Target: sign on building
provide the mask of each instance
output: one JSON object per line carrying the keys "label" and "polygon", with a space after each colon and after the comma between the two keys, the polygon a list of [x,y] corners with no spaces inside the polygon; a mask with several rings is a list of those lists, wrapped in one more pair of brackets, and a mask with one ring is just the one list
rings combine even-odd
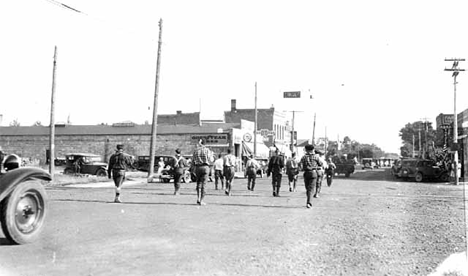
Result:
{"label": "sign on building", "polygon": [[217,133],[219,134],[202,134],[192,135],[191,138],[192,143],[197,144],[200,139],[204,138],[206,141],[206,145],[217,145],[219,146],[228,144],[228,134],[223,134]]}

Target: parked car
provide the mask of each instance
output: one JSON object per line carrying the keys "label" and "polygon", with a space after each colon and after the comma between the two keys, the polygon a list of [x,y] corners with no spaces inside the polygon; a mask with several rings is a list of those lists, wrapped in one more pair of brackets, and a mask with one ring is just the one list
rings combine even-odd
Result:
{"label": "parked car", "polygon": [[354,173],[356,164],[354,160],[351,160],[345,159],[342,157],[334,157],[333,160],[334,165],[335,163],[336,168],[334,172],[334,173],[338,175],[340,174],[344,174],[346,178],[347,177]]}
{"label": "parked car", "polygon": [[398,177],[406,179],[410,178],[414,178],[416,182],[420,182],[427,179],[444,181],[448,181],[449,177],[449,172],[445,169],[437,165],[435,161],[427,159],[416,159],[411,158],[407,159],[401,159],[401,167],[397,174]]}
{"label": "parked car", "polygon": [[98,155],[94,154],[86,153],[71,153],[66,155],[66,163],[64,171],[64,174],[84,174],[95,175],[101,177],[107,177],[107,170],[108,164],[102,161],[102,157]]}
{"label": "parked car", "polygon": [[57,166],[65,166],[66,164],[66,157],[56,157],[54,160],[54,165]]}
{"label": "parked car", "polygon": [[[150,156],[139,156],[136,162],[136,169],[140,171],[148,172],[149,171],[150,161]],[[160,158],[162,158],[164,162],[165,165],[172,164],[173,164],[174,160],[175,160],[174,156],[168,155],[157,155],[155,156],[154,167],[154,172],[157,172],[159,169],[159,162]]]}
{"label": "parked car", "polygon": [[268,168],[268,158],[255,158],[255,160],[259,163],[260,167],[257,171],[257,175],[259,175],[262,179],[265,174],[266,176],[266,172]]}
{"label": "parked car", "polygon": [[3,161],[5,171],[0,170],[0,210],[0,224],[5,238],[14,244],[24,244],[34,242],[39,238],[44,226],[46,216],[49,211],[49,205],[45,189],[42,182],[47,181],[51,181],[51,175],[47,172],[41,169],[32,167],[20,167],[21,161],[19,157],[15,154],[4,156],[0,153],[0,165]]}
{"label": "parked car", "polygon": [[362,158],[362,169],[370,169],[379,168],[379,165],[377,164],[373,158]]}
{"label": "parked car", "polygon": [[399,178],[399,173],[401,169],[401,161],[402,160],[398,159],[394,161],[391,168],[391,173],[394,177]]}

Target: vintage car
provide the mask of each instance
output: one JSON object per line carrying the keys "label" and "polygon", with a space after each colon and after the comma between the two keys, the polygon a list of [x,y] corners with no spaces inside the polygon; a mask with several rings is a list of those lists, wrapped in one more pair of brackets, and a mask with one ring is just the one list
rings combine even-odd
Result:
{"label": "vintage car", "polygon": [[260,167],[257,171],[257,175],[259,175],[262,179],[265,174],[266,176],[266,172],[268,168],[268,158],[264,158],[256,157],[255,159],[258,163],[260,166]]}
{"label": "vintage car", "polygon": [[[150,156],[138,156],[135,166],[137,170],[147,172],[149,171],[150,163]],[[157,155],[155,156],[154,167],[154,172],[157,172],[159,169],[159,161],[162,157],[163,163],[164,161],[165,166],[174,162],[174,156],[168,155]]]}
{"label": "vintage car", "polygon": [[84,153],[71,153],[66,155],[66,163],[65,168],[63,172],[65,174],[82,174],[95,175],[101,177],[107,177],[107,170],[108,164],[102,161],[102,157],[98,155],[94,154]]}
{"label": "vintage car", "polygon": [[[157,173],[159,170],[159,161],[161,158],[164,163],[164,168],[161,169],[160,174],[155,177],[159,177],[160,181],[167,183],[174,179],[174,172],[172,166],[175,160],[175,157],[170,155],[156,155],[155,158],[154,169],[154,173]],[[135,166],[137,170],[146,172],[149,171],[150,161],[150,156],[139,156],[136,162]],[[187,160],[188,166],[184,172],[184,176],[182,178],[182,182],[189,183],[192,179],[190,169],[190,162],[191,156],[186,155],[182,156]]]}
{"label": "vintage car", "polygon": [[406,159],[401,159],[401,167],[397,174],[399,178],[407,179],[412,178],[417,182],[430,179],[433,180],[448,181],[449,177],[449,172],[437,165],[435,161],[427,159],[419,159],[410,158]]}
{"label": "vintage car", "polygon": [[362,162],[362,168],[363,170],[368,169],[372,169],[377,168],[375,169],[379,168],[379,166],[375,161],[373,158],[362,158],[361,164]]}
{"label": "vintage car", "polygon": [[333,163],[334,163],[336,167],[334,171],[335,175],[344,174],[346,178],[347,177],[348,177],[355,172],[355,165],[356,165],[355,161],[351,159],[347,159],[342,156],[341,157],[335,156],[333,159]]}
{"label": "vintage car", "polygon": [[398,159],[394,161],[391,168],[391,173],[394,177],[399,178],[399,173],[401,169],[401,159]]}
{"label": "vintage car", "polygon": [[11,242],[15,244],[23,244],[32,242],[38,239],[42,230],[48,208],[47,196],[42,183],[43,182],[52,180],[50,174],[40,168],[28,167],[20,167],[21,162],[16,155],[9,155],[4,158],[4,163],[0,155],[0,162],[6,170],[0,170],[0,222],[5,237]]}

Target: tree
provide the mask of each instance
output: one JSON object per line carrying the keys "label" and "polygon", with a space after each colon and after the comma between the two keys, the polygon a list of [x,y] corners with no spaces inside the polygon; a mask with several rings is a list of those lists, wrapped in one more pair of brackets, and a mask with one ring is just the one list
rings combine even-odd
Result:
{"label": "tree", "polygon": [[15,127],[19,127],[20,125],[20,123],[17,118],[15,119],[11,122],[10,123],[9,125]]}
{"label": "tree", "polygon": [[423,121],[417,121],[412,123],[407,123],[404,128],[401,129],[399,135],[402,140],[402,148],[401,146],[400,151],[401,156],[406,157],[412,156],[413,151],[418,153],[418,156],[421,156],[429,151],[429,147],[436,139],[436,131],[432,127],[432,122]]}
{"label": "tree", "polygon": [[42,126],[42,125],[41,121],[37,121],[32,125],[35,126]]}

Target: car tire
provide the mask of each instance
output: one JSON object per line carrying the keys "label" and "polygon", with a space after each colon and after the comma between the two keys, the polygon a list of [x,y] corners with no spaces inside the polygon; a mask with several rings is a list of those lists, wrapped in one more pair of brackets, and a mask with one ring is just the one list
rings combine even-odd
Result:
{"label": "car tire", "polygon": [[418,182],[422,182],[423,178],[423,176],[421,172],[418,172],[415,176],[415,181]]}
{"label": "car tire", "polygon": [[107,177],[107,173],[106,170],[101,168],[102,169],[100,169],[96,172],[96,176],[101,177]]}
{"label": "car tire", "polygon": [[449,175],[448,173],[444,173],[440,176],[440,180],[443,182],[448,182],[449,180]]}
{"label": "car tire", "polygon": [[65,168],[63,172],[63,174],[71,175],[74,174],[74,170],[70,168]]}
{"label": "car tire", "polygon": [[182,178],[183,183],[190,183],[191,181],[191,177],[190,173],[184,173],[183,177]]}
{"label": "car tire", "polygon": [[45,190],[42,184],[36,180],[29,180],[17,185],[8,197],[3,200],[0,207],[1,212],[0,217],[3,232],[7,239],[16,244],[24,244],[34,242],[38,237],[42,230],[47,210],[47,200]]}

